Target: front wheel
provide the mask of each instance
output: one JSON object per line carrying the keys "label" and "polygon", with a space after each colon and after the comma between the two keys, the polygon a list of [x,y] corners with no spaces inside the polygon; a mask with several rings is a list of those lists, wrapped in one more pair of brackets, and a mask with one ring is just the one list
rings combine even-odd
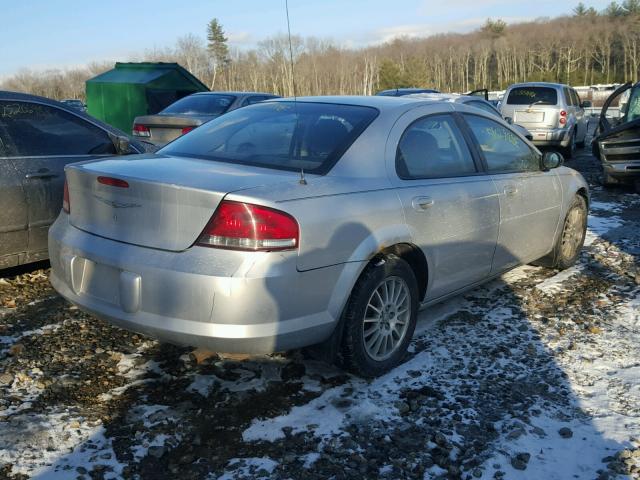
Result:
{"label": "front wheel", "polygon": [[418,290],[415,275],[407,262],[394,255],[389,255],[370,264],[365,270],[353,289],[344,313],[343,358],[346,368],[356,374],[365,377],[375,377],[393,368],[404,358],[415,328],[418,308]]}
{"label": "front wheel", "polygon": [[558,239],[554,251],[555,255],[555,267],[561,269],[565,269],[575,264],[578,258],[583,245],[586,234],[587,224],[587,209],[586,200],[580,195],[576,195],[566,215],[562,231]]}

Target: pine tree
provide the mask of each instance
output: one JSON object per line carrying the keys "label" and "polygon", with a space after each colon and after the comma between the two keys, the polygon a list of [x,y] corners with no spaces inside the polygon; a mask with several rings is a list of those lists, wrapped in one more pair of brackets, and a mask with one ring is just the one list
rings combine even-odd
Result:
{"label": "pine tree", "polygon": [[219,70],[224,70],[230,65],[229,51],[227,43],[228,39],[225,35],[221,25],[217,19],[213,18],[207,26],[207,49],[213,61],[213,76],[210,89],[213,89],[218,71]]}

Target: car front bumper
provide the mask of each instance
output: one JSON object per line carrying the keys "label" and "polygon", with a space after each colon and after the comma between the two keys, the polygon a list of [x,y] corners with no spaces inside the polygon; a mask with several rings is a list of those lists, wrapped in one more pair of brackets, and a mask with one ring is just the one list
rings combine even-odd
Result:
{"label": "car front bumper", "polygon": [[175,344],[203,347],[217,352],[240,353],[266,353],[288,350],[319,343],[330,336],[336,325],[350,289],[343,288],[344,277],[357,274],[354,264],[344,264],[302,272],[296,270],[297,252],[241,252],[201,247],[193,247],[182,252],[168,252],[123,243],[92,235],[70,225],[68,215],[62,213],[49,231],[49,245],[52,285],[62,296],[85,311],[119,326]]}
{"label": "car front bumper", "polygon": [[615,178],[625,179],[636,178],[640,178],[640,159],[638,160],[634,160],[622,162],[609,162],[603,161],[602,164],[604,172],[609,175]]}

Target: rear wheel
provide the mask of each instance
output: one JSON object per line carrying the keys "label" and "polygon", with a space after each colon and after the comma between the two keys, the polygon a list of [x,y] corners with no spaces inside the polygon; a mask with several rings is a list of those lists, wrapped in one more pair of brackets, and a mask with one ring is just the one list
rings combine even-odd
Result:
{"label": "rear wheel", "polygon": [[404,357],[415,329],[418,307],[418,289],[414,274],[407,262],[394,255],[388,255],[367,267],[354,287],[344,313],[344,329],[342,346],[343,360],[347,369],[363,377],[374,377],[380,375],[397,365]]}
{"label": "rear wheel", "polygon": [[574,157],[576,150],[576,134],[575,130],[574,130],[571,135],[570,144],[566,147],[561,148],[561,152],[565,159],[570,159]]}

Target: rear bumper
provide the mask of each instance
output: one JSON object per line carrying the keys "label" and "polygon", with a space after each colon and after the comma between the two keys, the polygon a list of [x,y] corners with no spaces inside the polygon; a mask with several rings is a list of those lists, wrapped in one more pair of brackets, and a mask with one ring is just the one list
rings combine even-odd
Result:
{"label": "rear bumper", "polygon": [[349,292],[335,287],[350,264],[339,265],[303,272],[296,271],[296,252],[263,253],[257,252],[238,252],[200,247],[194,247],[182,252],[167,252],[117,242],[86,233],[70,225],[66,214],[61,214],[50,230],[49,239],[52,285],[62,296],[82,309],[114,324],[171,343],[201,347],[220,352],[265,353],[294,349],[320,342],[329,337],[335,327]]}
{"label": "rear bumper", "polygon": [[571,138],[569,134],[571,129],[529,129],[529,130],[533,137],[532,143],[538,146],[557,146],[566,147],[569,145]]}

